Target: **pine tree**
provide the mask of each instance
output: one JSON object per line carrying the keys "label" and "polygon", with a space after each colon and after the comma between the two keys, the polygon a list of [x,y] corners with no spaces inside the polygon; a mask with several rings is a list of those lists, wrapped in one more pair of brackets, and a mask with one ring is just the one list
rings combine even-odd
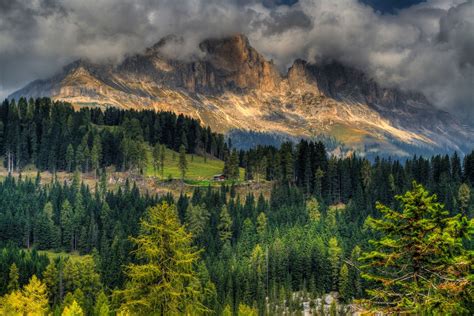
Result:
{"label": "pine tree", "polygon": [[351,253],[350,262],[349,272],[350,278],[351,288],[354,295],[354,297],[358,298],[362,296],[363,292],[362,288],[360,272],[359,265],[359,260],[361,252],[360,246],[356,245],[353,249]]}
{"label": "pine tree", "polygon": [[94,136],[92,148],[90,152],[91,160],[91,166],[94,171],[96,177],[99,170],[101,162],[102,156],[102,147],[101,140],[99,134],[97,134]]}
{"label": "pine tree", "polygon": [[468,185],[464,183],[460,185],[458,192],[458,198],[459,208],[462,213],[464,216],[468,215],[468,208],[470,203],[471,195],[470,189]]}
{"label": "pine tree", "polygon": [[342,250],[339,246],[339,244],[337,238],[333,237],[329,239],[328,248],[328,255],[331,266],[332,285],[332,289],[336,291],[338,284],[339,270],[342,251]]}
{"label": "pine tree", "polygon": [[321,218],[320,207],[318,201],[315,199],[317,198],[311,197],[306,203],[306,209],[308,213],[308,216],[311,222],[318,224]]}
{"label": "pine tree", "polygon": [[140,223],[140,233],[138,237],[130,239],[137,247],[134,252],[138,262],[129,264],[126,270],[128,280],[122,293],[125,300],[122,308],[136,314],[158,314],[162,315],[196,313],[208,310],[202,303],[202,294],[199,289],[200,284],[193,266],[199,259],[199,252],[191,246],[192,237],[179,222],[176,207],[165,202],[160,205],[149,208]]}
{"label": "pine tree", "polygon": [[58,302],[59,302],[60,297],[59,288],[59,272],[54,262],[50,262],[43,273],[43,280],[47,288],[47,292],[49,297],[49,301],[54,305]]}
{"label": "pine tree", "polygon": [[69,201],[66,199],[61,206],[60,219],[62,234],[62,246],[68,248],[72,251],[74,250],[74,225],[75,227],[74,219],[74,211]]}
{"label": "pine tree", "polygon": [[260,212],[260,213],[257,218],[257,223],[256,228],[257,232],[260,242],[265,242],[267,237],[267,228],[268,230],[267,223],[267,218],[264,212]]}
{"label": "pine tree", "polygon": [[459,214],[449,218],[449,214],[437,200],[436,195],[431,195],[419,184],[413,182],[413,188],[402,196],[396,197],[401,206],[401,213],[379,203],[377,207],[383,217],[379,219],[368,217],[367,224],[371,229],[382,236],[378,239],[374,239],[370,241],[375,249],[362,255],[361,260],[365,261],[363,277],[375,283],[376,287],[367,291],[373,302],[380,302],[374,308],[388,312],[405,313],[461,314],[468,311],[463,304],[471,298],[472,280],[469,276],[472,262],[463,245],[463,238],[468,238],[474,229],[474,220],[469,221]]}
{"label": "pine tree", "polygon": [[45,204],[43,209],[36,217],[34,225],[34,240],[39,250],[40,249],[54,249],[58,247],[59,243],[59,233],[58,228],[54,225],[53,216],[53,206],[51,202]]}
{"label": "pine tree", "polygon": [[229,213],[226,205],[223,205],[221,210],[220,215],[218,226],[219,237],[222,243],[224,244],[232,238],[232,219]]}
{"label": "pine tree", "polygon": [[186,150],[183,144],[179,148],[179,167],[181,174],[181,178],[184,182],[185,175],[188,168],[188,166],[186,158]]}
{"label": "pine tree", "polygon": [[161,177],[163,180],[164,176],[164,168],[165,160],[166,150],[165,145],[161,145],[160,156],[160,161]]}
{"label": "pine tree", "polygon": [[190,204],[186,210],[186,223],[188,231],[192,234],[194,238],[199,238],[206,228],[209,223],[210,214],[205,205],[194,205]]}
{"label": "pine tree", "polygon": [[156,177],[156,172],[160,170],[161,163],[160,158],[161,160],[161,145],[158,143],[156,143],[153,147],[152,155],[153,159],[153,166],[155,175]]}
{"label": "pine tree", "polygon": [[66,151],[66,171],[68,172],[72,172],[74,165],[74,150],[72,145],[70,144],[69,144]]}
{"label": "pine tree", "polygon": [[94,308],[94,316],[108,316],[110,315],[110,311],[109,302],[107,297],[103,291],[101,291],[97,297],[96,302]]}
{"label": "pine tree", "polygon": [[12,263],[11,267],[10,265],[9,275],[9,279],[7,287],[8,292],[10,293],[18,290],[19,288],[19,272],[17,267],[15,263]]}
{"label": "pine tree", "polygon": [[339,284],[338,289],[339,287],[339,293],[341,297],[344,302],[349,302],[351,297],[352,297],[352,290],[349,277],[349,270],[347,265],[343,264],[340,270],[339,277]]}

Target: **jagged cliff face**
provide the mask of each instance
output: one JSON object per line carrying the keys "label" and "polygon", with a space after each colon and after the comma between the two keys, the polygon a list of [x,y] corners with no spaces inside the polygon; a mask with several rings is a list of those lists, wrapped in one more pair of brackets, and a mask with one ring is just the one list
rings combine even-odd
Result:
{"label": "jagged cliff face", "polygon": [[171,37],[157,43],[143,54],[128,57],[119,65],[98,65],[83,61],[73,63],[64,68],[63,72],[47,80],[39,80],[14,93],[11,97],[50,96],[55,99],[67,101],[77,105],[98,106],[116,106],[126,108],[149,108],[172,111],[192,116],[220,132],[226,132],[235,129],[287,134],[299,137],[309,137],[321,134],[333,136],[347,147],[362,152],[376,152],[404,156],[417,149],[466,151],[473,145],[474,132],[463,126],[447,113],[434,109],[421,94],[402,92],[396,89],[384,88],[360,71],[334,62],[315,66],[302,60],[296,60],[285,75],[280,74],[276,67],[253,48],[245,36],[237,35],[228,38],[206,40],[200,44],[198,56],[189,60],[180,60],[170,57],[164,48],[168,43],[179,39]]}

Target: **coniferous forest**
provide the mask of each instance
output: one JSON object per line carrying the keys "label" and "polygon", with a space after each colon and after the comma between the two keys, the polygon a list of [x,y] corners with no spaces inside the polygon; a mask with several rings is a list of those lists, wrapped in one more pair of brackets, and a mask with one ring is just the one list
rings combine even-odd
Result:
{"label": "coniferous forest", "polygon": [[[380,158],[370,161],[360,156],[337,157],[330,154],[322,142],[307,140],[275,146],[260,146],[246,150],[234,149],[231,140],[188,117],[167,112],[88,108],[75,109],[69,104],[45,98],[4,102],[0,107],[0,151],[4,172],[0,184],[0,315],[300,315],[303,311],[318,315],[349,315],[353,312],[432,315],[472,315],[474,308],[474,244],[471,239],[474,232],[474,151],[467,155],[414,156],[403,160]],[[165,148],[177,153],[182,179],[156,180],[164,185],[179,183],[180,190],[162,194],[140,189],[131,178],[118,187],[110,187],[109,178],[115,170],[143,177],[148,165],[163,169]],[[183,188],[189,163],[187,154],[223,160],[224,181]],[[54,175],[64,171],[70,178],[61,181]],[[34,170],[37,176],[25,177],[23,170]],[[83,180],[92,175],[93,184]]]}

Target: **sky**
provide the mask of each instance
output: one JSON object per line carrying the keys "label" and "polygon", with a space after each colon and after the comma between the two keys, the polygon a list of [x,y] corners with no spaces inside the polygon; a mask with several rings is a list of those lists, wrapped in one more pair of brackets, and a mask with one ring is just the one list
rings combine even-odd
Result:
{"label": "sky", "polygon": [[33,80],[51,76],[68,63],[79,58],[87,58],[96,62],[120,62],[125,56],[143,51],[163,37],[172,34],[183,36],[182,47],[176,47],[171,51],[178,52],[179,58],[193,58],[198,52],[198,43],[206,38],[242,33],[248,36],[252,45],[266,57],[274,60],[283,74],[297,57],[316,63],[334,60],[359,68],[384,85],[422,91],[435,106],[454,113],[465,119],[474,119],[474,0],[234,0],[0,0],[0,99]]}

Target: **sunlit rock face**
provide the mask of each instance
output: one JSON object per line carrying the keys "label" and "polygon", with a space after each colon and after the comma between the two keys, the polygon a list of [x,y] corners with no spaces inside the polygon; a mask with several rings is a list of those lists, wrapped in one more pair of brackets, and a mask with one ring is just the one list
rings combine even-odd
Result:
{"label": "sunlit rock face", "polygon": [[220,132],[226,132],[237,129],[289,135],[293,137],[311,137],[322,134],[332,136],[346,148],[346,152],[376,153],[404,156],[423,151],[453,151],[464,152],[472,148],[474,135],[472,130],[462,125],[448,113],[436,109],[420,93],[401,91],[395,88],[385,87],[365,75],[362,71],[334,62],[313,64],[297,59],[285,74],[280,73],[274,64],[254,49],[244,35],[239,34],[231,37],[206,40],[200,43],[193,54],[184,58],[175,56],[165,49],[171,44],[180,44],[181,39],[177,37],[167,37],[140,54],[128,57],[118,65],[100,65],[81,60],[66,66],[62,72],[48,79],[35,81],[10,96],[14,98],[46,96],[70,102],[78,106],[113,106],[125,108],[148,108],[182,113],[196,118]]}

